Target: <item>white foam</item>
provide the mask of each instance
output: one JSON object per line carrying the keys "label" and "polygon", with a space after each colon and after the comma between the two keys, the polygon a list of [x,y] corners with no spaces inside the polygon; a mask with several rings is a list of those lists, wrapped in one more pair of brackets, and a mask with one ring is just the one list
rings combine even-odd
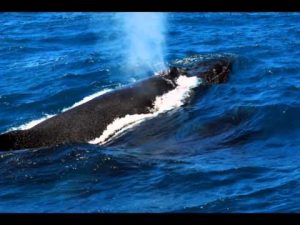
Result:
{"label": "white foam", "polygon": [[160,114],[164,112],[178,108],[184,104],[190,95],[191,90],[200,84],[201,80],[196,77],[188,77],[181,75],[176,81],[177,85],[176,88],[161,96],[156,97],[155,102],[154,100],[153,108],[150,113],[144,114],[139,114],[127,115],[121,118],[117,118],[110,124],[109,124],[100,137],[90,141],[89,143],[94,144],[104,144],[116,137],[117,137],[125,131],[148,119],[155,117]]}
{"label": "white foam", "polygon": [[[16,127],[11,128],[6,132],[10,131],[19,130],[26,130],[31,128],[48,119],[55,116],[57,114],[44,114],[46,115],[41,118],[37,119]],[[76,103],[69,107],[63,109],[62,112],[64,112],[71,109],[75,107],[83,104],[91,100],[108,92],[112,90],[113,89],[104,89],[104,90],[97,92],[91,95],[84,98],[80,101]]]}
{"label": "white foam", "polygon": [[29,129],[46,120],[54,116],[56,115],[54,115],[46,114],[45,116],[39,119],[31,121],[20,126],[16,127],[14,127],[8,130],[8,131],[19,130],[25,130]]}
{"label": "white foam", "polygon": [[195,87],[199,85],[200,81],[197,77],[193,77],[179,76],[177,80],[176,81],[177,85],[176,88],[161,96],[157,97],[154,103],[154,112],[164,112],[170,110],[174,108],[177,108],[183,105],[185,101],[184,100],[188,98],[190,94],[190,90]]}
{"label": "white foam", "polygon": [[69,107],[63,109],[62,112],[68,111],[69,110],[73,108],[83,104],[89,101],[106,93],[112,90],[113,89],[105,89],[103,90],[98,92],[84,98],[80,101],[76,103]]}

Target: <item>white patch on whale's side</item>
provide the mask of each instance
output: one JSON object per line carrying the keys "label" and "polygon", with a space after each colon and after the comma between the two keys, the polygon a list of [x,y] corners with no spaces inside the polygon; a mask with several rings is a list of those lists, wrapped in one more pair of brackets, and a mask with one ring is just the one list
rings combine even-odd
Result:
{"label": "white patch on whale's side", "polygon": [[157,96],[153,104],[153,108],[150,111],[150,113],[143,114],[139,114],[127,115],[125,117],[117,118],[110,124],[106,128],[99,138],[89,141],[90,144],[104,144],[116,137],[117,137],[125,131],[148,119],[155,117],[160,114],[167,111],[171,110],[176,109],[183,105],[189,97],[192,89],[196,87],[201,83],[201,79],[196,77],[189,77],[181,75],[177,78],[176,83],[177,84],[176,88],[168,92],[161,96]]}
{"label": "white patch on whale's side", "polygon": [[111,138],[119,136],[119,134],[123,133],[124,131],[129,129],[140,123],[146,119],[154,116],[155,115],[150,113],[148,114],[139,114],[127,115],[124,117],[120,118],[116,118],[112,123],[107,126],[100,137],[93,140],[89,141],[90,144],[103,144],[105,143]]}
{"label": "white patch on whale's side", "polygon": [[[10,128],[7,132],[17,130],[26,130],[30,129],[40,123],[50,118],[55,116],[57,114],[51,114],[53,115],[47,114],[46,113],[43,117],[29,122],[19,126]],[[104,90],[97,92],[84,98],[80,101],[76,103],[69,107],[63,109],[62,112],[68,111],[69,110],[75,107],[83,104],[93,99],[106,93],[111,91],[113,89],[104,89]]]}

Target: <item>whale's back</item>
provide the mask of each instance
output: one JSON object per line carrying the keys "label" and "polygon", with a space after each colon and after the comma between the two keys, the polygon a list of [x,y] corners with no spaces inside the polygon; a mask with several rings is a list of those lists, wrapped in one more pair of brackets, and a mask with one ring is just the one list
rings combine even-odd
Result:
{"label": "whale's back", "polygon": [[123,117],[129,114],[140,114],[149,112],[156,97],[165,93],[173,88],[173,85],[161,77],[156,76],[135,84],[131,86],[113,91],[100,96],[58,115],[48,119],[40,123],[28,130],[21,130],[9,132],[5,134],[0,135],[0,150],[6,150],[28,148],[34,148],[46,146],[52,146],[61,144],[78,143],[85,143],[100,136],[106,128],[108,124],[112,123],[115,119]]}

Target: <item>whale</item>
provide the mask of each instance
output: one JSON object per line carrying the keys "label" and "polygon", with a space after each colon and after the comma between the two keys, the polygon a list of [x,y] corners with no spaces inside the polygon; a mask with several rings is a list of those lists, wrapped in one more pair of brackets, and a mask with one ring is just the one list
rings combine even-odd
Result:
{"label": "whale", "polygon": [[121,118],[128,115],[149,113],[153,107],[153,103],[157,96],[161,96],[176,88],[177,85],[176,80],[179,76],[184,75],[190,77],[198,77],[202,81],[200,85],[199,91],[203,90],[213,85],[227,82],[232,66],[232,60],[226,56],[221,58],[213,59],[196,63],[194,65],[186,67],[182,66],[173,66],[166,70],[149,78],[139,81],[127,86],[108,92],[80,105],[48,119],[27,130],[16,130],[7,132],[0,135],[0,151],[7,151],[25,149],[32,149],[46,147],[52,147],[61,145],[86,143],[100,136],[108,126],[117,118]]}

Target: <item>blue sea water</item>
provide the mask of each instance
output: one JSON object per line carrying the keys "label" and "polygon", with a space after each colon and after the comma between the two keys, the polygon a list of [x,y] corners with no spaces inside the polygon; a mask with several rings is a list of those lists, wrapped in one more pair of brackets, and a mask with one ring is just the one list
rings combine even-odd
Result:
{"label": "blue sea water", "polygon": [[[36,150],[28,150],[0,153],[0,212],[300,212],[300,137],[300,63],[300,13],[167,13],[165,57],[168,63],[195,55],[220,54],[230,54],[236,57],[228,83],[211,87],[207,93],[173,113],[168,113],[141,124],[130,130],[111,144],[106,146],[84,144]],[[148,72],[133,73],[125,66],[126,44],[122,39],[123,35],[117,15],[113,13],[0,13],[0,133],[48,115],[57,114],[87,96],[105,89],[114,89],[150,76]]]}

